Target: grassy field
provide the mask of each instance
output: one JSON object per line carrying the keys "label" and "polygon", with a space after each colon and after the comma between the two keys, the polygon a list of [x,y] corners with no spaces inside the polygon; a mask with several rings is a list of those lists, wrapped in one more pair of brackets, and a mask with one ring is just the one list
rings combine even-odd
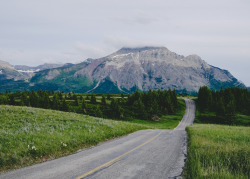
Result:
{"label": "grassy field", "polygon": [[180,121],[183,118],[185,111],[186,108],[185,101],[181,99],[177,101],[179,102],[179,108],[176,114],[172,115],[168,115],[164,116],[161,117],[161,121],[156,122],[152,121],[141,120],[137,119],[132,119],[130,122],[138,124],[142,124],[146,125],[151,128],[164,129],[174,129],[178,125]]}
{"label": "grassy field", "polygon": [[[216,117],[216,113],[212,112],[203,113],[201,114],[197,109],[196,114],[195,123],[206,124],[219,124],[223,123],[217,118],[219,117]],[[242,114],[236,114],[236,116],[233,124],[231,125],[240,126],[250,126],[250,116]]]}
{"label": "grassy field", "polygon": [[48,110],[26,107],[4,106],[0,106],[0,171],[12,168],[29,165],[38,162],[59,157],[96,144],[102,141],[113,138],[133,132],[137,130],[149,128],[148,126],[119,121],[108,120],[72,113],[67,113],[58,111]]}
{"label": "grassy field", "polygon": [[250,116],[245,115],[241,114],[237,114],[236,117],[235,124],[238,125],[250,126]]}
{"label": "grassy field", "polygon": [[203,124],[195,124],[195,125],[187,127],[188,136],[189,140],[188,147],[188,158],[185,169],[184,176],[187,178],[229,178],[235,179],[236,178],[250,178],[250,127],[241,127],[221,125]]}
{"label": "grassy field", "polygon": [[77,150],[89,147],[97,144],[100,142],[130,133],[142,129],[153,128],[168,129],[176,127],[182,118],[185,111],[185,102],[180,99],[180,107],[178,113],[175,115],[163,116],[162,121],[156,122],[133,119],[135,120],[125,122],[98,118],[74,113],[70,113],[27,107],[23,107],[0,105],[0,172],[10,169],[17,168],[52,159],[72,153],[76,152]]}

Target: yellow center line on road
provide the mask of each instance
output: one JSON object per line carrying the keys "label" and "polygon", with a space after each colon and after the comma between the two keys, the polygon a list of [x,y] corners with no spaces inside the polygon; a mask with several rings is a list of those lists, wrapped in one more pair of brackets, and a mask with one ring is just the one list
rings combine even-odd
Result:
{"label": "yellow center line on road", "polygon": [[96,169],[91,170],[76,178],[77,179],[81,179],[96,172],[97,171],[105,167],[107,167],[111,165],[115,162],[119,160],[121,158],[138,149],[149,143],[157,138],[162,132],[162,130],[160,133],[150,139],[144,143],[140,145],[125,153],[109,161],[102,165],[95,168]]}

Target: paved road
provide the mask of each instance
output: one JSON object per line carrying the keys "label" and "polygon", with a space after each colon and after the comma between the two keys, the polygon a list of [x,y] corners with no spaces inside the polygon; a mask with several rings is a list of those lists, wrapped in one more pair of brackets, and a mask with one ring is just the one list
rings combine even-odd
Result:
{"label": "paved road", "polygon": [[56,178],[60,179],[67,178],[89,178],[106,179],[129,178],[155,179],[165,178],[178,178],[181,174],[184,163],[186,152],[186,136],[185,127],[193,123],[193,120],[195,116],[195,105],[193,101],[187,99],[186,104],[187,108],[184,117],[178,126],[173,130],[141,130],[124,137],[106,142],[92,148],[84,150],[75,154],[58,159],[39,164],[0,175],[0,179],[12,179],[22,178],[20,179]]}

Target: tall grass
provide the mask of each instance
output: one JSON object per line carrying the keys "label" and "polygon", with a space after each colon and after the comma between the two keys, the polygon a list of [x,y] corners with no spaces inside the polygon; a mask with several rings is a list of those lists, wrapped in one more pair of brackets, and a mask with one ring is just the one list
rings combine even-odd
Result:
{"label": "tall grass", "polygon": [[187,127],[187,131],[189,140],[188,147],[188,157],[185,169],[184,176],[187,178],[250,178],[250,127],[240,127],[230,126],[201,124],[197,124],[192,126]]}
{"label": "tall grass", "polygon": [[0,105],[0,171],[29,165],[38,162],[59,157],[76,151],[80,149],[94,145],[102,141],[133,132],[137,130],[148,128],[148,126],[119,121],[102,119],[73,113],[67,113],[58,111],[48,110],[26,107],[20,107]]}
{"label": "tall grass", "polygon": [[76,152],[77,150],[95,145],[102,141],[128,134],[137,130],[150,128],[171,129],[177,126],[184,114],[185,110],[185,103],[183,100],[179,100],[179,107],[177,113],[173,115],[163,116],[161,121],[158,122],[133,119],[127,122],[104,119],[73,113],[69,113],[51,110],[42,109],[27,107],[23,107],[0,105],[0,172],[6,170],[25,166],[55,158]]}

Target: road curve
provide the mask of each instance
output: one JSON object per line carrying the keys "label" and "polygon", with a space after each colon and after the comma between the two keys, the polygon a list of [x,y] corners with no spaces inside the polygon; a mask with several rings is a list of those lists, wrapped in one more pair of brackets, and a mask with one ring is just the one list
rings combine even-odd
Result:
{"label": "road curve", "polygon": [[75,154],[24,168],[1,174],[0,179],[14,179],[18,178],[22,179],[55,178],[61,179],[66,178],[98,178],[102,179],[133,178],[141,178],[146,179],[159,178],[177,178],[181,175],[185,160],[186,150],[186,136],[185,127],[193,123],[195,115],[195,103],[191,100],[185,98],[186,106],[186,111],[182,120],[174,130],[141,130],[124,137],[105,142],[95,147],[81,151]]}

